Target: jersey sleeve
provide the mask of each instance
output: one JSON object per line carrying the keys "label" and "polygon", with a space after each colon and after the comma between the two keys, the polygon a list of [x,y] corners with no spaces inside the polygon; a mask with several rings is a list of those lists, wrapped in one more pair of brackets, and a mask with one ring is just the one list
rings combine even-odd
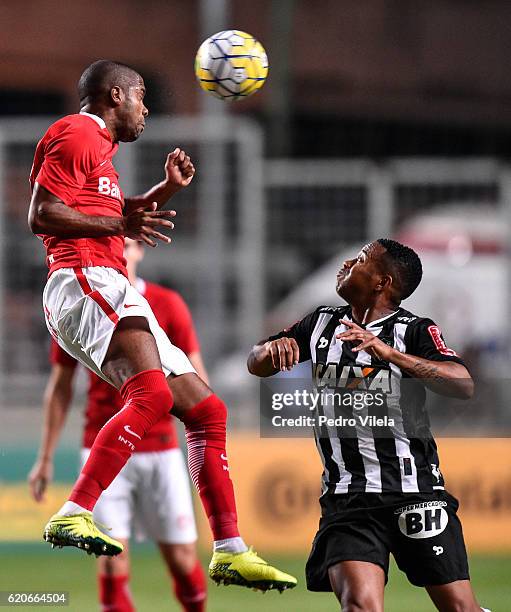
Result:
{"label": "jersey sleeve", "polygon": [[75,368],[77,364],[77,361],[61,348],[56,341],[52,338],[50,348],[50,362],[53,366],[57,364],[69,367]]}
{"label": "jersey sleeve", "polygon": [[172,343],[182,350],[188,355],[200,350],[200,346],[193,321],[191,313],[184,299],[177,292],[172,292],[167,295],[169,316],[164,329]]}
{"label": "jersey sleeve", "polygon": [[43,159],[35,180],[41,185],[68,205],[75,201],[77,195],[83,187],[88,175],[98,165],[100,154],[97,140],[94,133],[81,126],[68,126],[66,129],[50,138],[45,145]]}
{"label": "jersey sleeve", "polygon": [[312,332],[317,321],[319,312],[319,308],[315,311],[307,315],[302,319],[298,321],[291,326],[274,335],[269,337],[267,341],[270,341],[285,337],[296,339],[299,349],[299,362],[303,362],[311,359],[310,343]]}
{"label": "jersey sleeve", "polygon": [[448,347],[440,329],[431,319],[423,318],[411,325],[408,330],[410,336],[405,341],[407,348],[407,353],[433,361],[453,361],[465,365],[463,361],[454,350]]}

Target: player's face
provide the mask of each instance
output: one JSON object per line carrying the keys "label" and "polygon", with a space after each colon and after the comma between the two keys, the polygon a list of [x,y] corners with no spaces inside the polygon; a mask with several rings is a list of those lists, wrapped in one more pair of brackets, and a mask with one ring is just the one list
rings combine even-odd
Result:
{"label": "player's face", "polygon": [[384,250],[378,243],[370,243],[362,248],[356,257],[345,261],[337,274],[336,291],[339,296],[349,303],[364,301],[364,297],[368,299],[372,295],[374,286],[378,283],[381,273],[379,262],[379,258]]}
{"label": "player's face", "polygon": [[124,249],[124,256],[127,261],[127,265],[136,265],[143,259],[144,255],[144,250],[142,245],[138,241],[125,238]]}
{"label": "player's face", "polygon": [[131,142],[139,138],[145,126],[145,119],[149,112],[144,103],[144,99],[146,91],[144,82],[141,76],[137,76],[130,84],[124,92],[125,96],[122,104],[119,108],[119,112],[121,121],[119,140],[123,142]]}

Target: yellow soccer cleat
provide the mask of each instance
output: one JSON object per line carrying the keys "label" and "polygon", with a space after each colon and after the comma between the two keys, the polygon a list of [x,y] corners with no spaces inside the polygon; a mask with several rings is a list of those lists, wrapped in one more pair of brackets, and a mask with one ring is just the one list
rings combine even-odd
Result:
{"label": "yellow soccer cleat", "polygon": [[89,554],[112,556],[119,554],[123,551],[123,545],[119,542],[109,537],[100,531],[94,522],[93,517],[91,512],[84,512],[76,515],[65,516],[56,514],[52,516],[45,527],[43,536],[44,540],[52,544],[52,548],[55,546],[74,546],[84,550]]}
{"label": "yellow soccer cleat", "polygon": [[296,578],[273,567],[261,558],[251,548],[247,551],[242,553],[233,553],[215,552],[209,566],[209,577],[218,584],[231,585],[237,585],[263,591],[275,589],[281,592],[296,586],[297,582]]}

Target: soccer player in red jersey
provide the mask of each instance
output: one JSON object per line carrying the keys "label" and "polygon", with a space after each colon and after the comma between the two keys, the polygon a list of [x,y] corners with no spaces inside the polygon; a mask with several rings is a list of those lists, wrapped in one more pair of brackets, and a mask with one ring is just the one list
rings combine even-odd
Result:
{"label": "soccer player in red jersey", "polygon": [[45,527],[44,538],[56,546],[71,545],[99,554],[114,555],[122,552],[122,545],[99,530],[92,519],[92,510],[100,495],[110,485],[146,433],[169,410],[185,424],[189,468],[209,520],[214,540],[214,550],[208,573],[214,581],[254,588],[282,590],[296,585],[296,579],[267,564],[245,545],[238,531],[235,499],[226,459],[226,406],[199,377],[183,352],[169,342],[147,302],[128,281],[123,254],[124,236],[155,246],[157,241],[171,242],[157,227],[172,228],[173,211],[159,210],[176,192],[190,184],[196,170],[187,154],[178,148],[167,156],[164,180],[142,195],[129,198],[123,196],[112,160],[120,142],[132,142],[141,135],[149,111],[144,104],[145,86],[142,77],[129,66],[103,59],[88,66],[79,81],[80,114],[66,116],[51,125],[37,146],[31,175],[32,195],[29,212],[30,230],[41,236],[46,247],[49,276],[42,299],[48,329],[60,347],[120,391],[124,407],[104,425],[92,444],[90,455],[66,503]]}
{"label": "soccer player in red jersey", "polygon": [[[175,594],[185,612],[203,612],[206,608],[206,587],[204,573],[197,557],[196,545],[197,535],[193,513],[193,505],[186,469],[172,416],[166,414],[150,430],[144,439],[138,444],[134,454],[99,500],[94,509],[94,517],[100,523],[112,526],[112,535],[124,545],[123,553],[114,557],[100,557],[98,561],[98,580],[100,601],[103,609],[112,612],[131,612],[135,609],[129,587],[129,571],[128,538],[133,529],[138,536],[148,536],[156,542],[173,580]],[[30,490],[35,500],[41,502],[53,475],[53,458],[71,402],[77,361],[52,340],[50,356],[52,368],[44,396],[44,424],[39,456],[29,475]],[[172,342],[186,353],[202,380],[208,381],[190,311],[181,296],[175,292],[137,277],[137,266],[144,256],[143,245],[126,238],[124,252],[130,282],[148,301],[159,323]],[[122,398],[114,387],[89,371],[89,385],[81,457],[83,466],[87,458],[94,440],[102,426],[122,407]]]}

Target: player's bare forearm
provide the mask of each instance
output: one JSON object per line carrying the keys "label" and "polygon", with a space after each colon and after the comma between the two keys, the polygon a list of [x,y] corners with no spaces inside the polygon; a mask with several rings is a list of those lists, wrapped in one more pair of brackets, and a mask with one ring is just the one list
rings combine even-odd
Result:
{"label": "player's bare forearm", "polygon": [[96,237],[122,235],[125,229],[123,217],[95,216],[87,215],[69,207],[44,188],[36,183],[30,204],[28,220],[31,231],[35,234],[44,234],[66,238]]}
{"label": "player's bare forearm", "polygon": [[199,377],[209,386],[209,377],[206,370],[200,351],[194,351],[196,352],[189,353],[188,357],[192,365],[195,369]]}
{"label": "player's bare forearm", "polygon": [[124,231],[123,218],[86,215],[70,208],[64,204],[42,203],[38,208],[29,223],[31,229],[34,234],[43,234],[55,236],[62,238],[88,238],[122,235]]}
{"label": "player's bare forearm", "polygon": [[53,368],[45,390],[43,407],[44,415],[43,427],[39,457],[42,460],[52,460],[63,428],[65,424],[72,398],[72,382],[74,370],[68,367],[58,365]]}
{"label": "player's bare forearm", "polygon": [[299,348],[294,338],[283,337],[275,340],[267,341],[263,341],[253,347],[247,359],[247,366],[250,373],[260,377],[265,377],[270,376],[280,371],[290,371],[299,361]]}
{"label": "player's bare forearm", "polygon": [[156,202],[158,210],[164,207],[165,205],[180,188],[166,183],[166,181],[162,181],[162,182],[154,186],[144,194],[125,198],[124,214],[126,215],[140,207],[146,207],[153,202]]}
{"label": "player's bare forearm", "polygon": [[422,379],[425,386],[442,395],[464,399],[471,399],[474,389],[474,384],[469,372],[463,365],[453,361],[434,361],[401,352],[385,343],[377,336],[370,331],[362,328],[355,322],[340,318],[340,323],[346,326],[347,330],[336,334],[336,338],[354,343],[353,352],[365,351],[377,358],[392,363],[411,376]]}
{"label": "player's bare forearm", "polygon": [[164,168],[165,176],[164,180],[154,186],[145,193],[141,195],[125,198],[125,215],[139,207],[145,207],[156,201],[157,209],[161,209],[168,201],[174,195],[183,188],[188,186],[192,180],[195,173],[195,168],[190,158],[183,150],[176,148],[174,151],[168,154]]}
{"label": "player's bare forearm", "polygon": [[425,385],[433,391],[442,395],[463,399],[469,399],[473,396],[474,388],[474,383],[467,369],[462,365],[453,361],[434,361],[393,350],[390,354],[389,361],[414,378],[422,379]]}
{"label": "player's bare forearm", "polygon": [[53,477],[53,457],[65,423],[72,396],[72,381],[74,369],[67,366],[55,365],[48,381],[44,397],[44,416],[40,448],[37,458],[28,476],[28,480],[31,493],[34,499],[39,502],[43,500],[47,488]]}
{"label": "player's bare forearm", "polygon": [[86,215],[68,206],[52,193],[36,183],[30,204],[28,220],[30,228],[34,234],[43,234],[65,238],[90,238],[119,235],[142,241],[152,247],[156,246],[155,240],[170,243],[171,239],[157,230],[157,226],[173,229],[174,225],[170,220],[175,215],[175,211],[156,211],[156,201],[146,206],[137,208],[119,217],[100,216]]}
{"label": "player's bare forearm", "polygon": [[255,376],[264,377],[270,376],[274,374],[278,371],[273,365],[270,353],[266,346],[267,342],[266,343],[258,344],[253,347],[248,357],[247,364],[248,371]]}

